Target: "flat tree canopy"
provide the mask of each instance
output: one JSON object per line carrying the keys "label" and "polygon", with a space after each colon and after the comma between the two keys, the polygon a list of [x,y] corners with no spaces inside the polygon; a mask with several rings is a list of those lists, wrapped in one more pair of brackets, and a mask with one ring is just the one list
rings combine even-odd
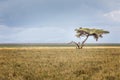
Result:
{"label": "flat tree canopy", "polygon": [[76,37],[80,38],[81,37],[86,37],[86,39],[82,42],[81,47],[82,49],[83,45],[88,38],[89,36],[93,36],[96,40],[97,41],[100,36],[102,39],[103,35],[102,37],[103,34],[108,34],[109,32],[110,31],[106,31],[102,29],[97,29],[93,28],[93,29],[88,28],[84,28],[80,27],[81,28],[75,29],[76,33]]}

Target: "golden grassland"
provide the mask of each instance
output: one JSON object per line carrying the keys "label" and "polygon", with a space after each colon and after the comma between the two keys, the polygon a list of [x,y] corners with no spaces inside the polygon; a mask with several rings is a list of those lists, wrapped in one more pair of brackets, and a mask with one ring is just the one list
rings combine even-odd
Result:
{"label": "golden grassland", "polygon": [[73,47],[30,47],[6,48],[0,48],[0,80],[120,80],[120,47],[114,47],[110,46],[112,47],[86,47],[82,49],[76,49]]}

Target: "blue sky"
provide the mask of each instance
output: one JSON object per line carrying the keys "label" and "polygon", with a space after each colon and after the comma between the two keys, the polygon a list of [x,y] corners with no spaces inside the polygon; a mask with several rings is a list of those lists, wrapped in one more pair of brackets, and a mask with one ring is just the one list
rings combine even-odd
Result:
{"label": "blue sky", "polygon": [[73,41],[77,41],[81,40],[77,38],[76,39],[74,29],[80,27],[97,28],[104,29],[110,31],[110,34],[104,35],[104,38],[99,39],[98,42],[95,41],[92,37],[88,39],[88,43],[120,43],[120,36],[116,36],[120,34],[120,0],[0,0],[0,43],[60,43]]}

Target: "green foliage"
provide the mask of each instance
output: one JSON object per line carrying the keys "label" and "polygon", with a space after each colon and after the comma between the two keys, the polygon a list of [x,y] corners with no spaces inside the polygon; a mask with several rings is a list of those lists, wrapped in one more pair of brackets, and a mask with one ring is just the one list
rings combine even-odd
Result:
{"label": "green foliage", "polygon": [[75,29],[75,30],[77,34],[76,33],[76,37],[80,38],[79,37],[89,36],[93,36],[96,40],[100,37],[102,37],[103,34],[108,34],[109,32],[110,31],[106,31],[102,29],[97,29],[93,28],[93,29],[88,28],[84,28],[80,27],[81,28]]}

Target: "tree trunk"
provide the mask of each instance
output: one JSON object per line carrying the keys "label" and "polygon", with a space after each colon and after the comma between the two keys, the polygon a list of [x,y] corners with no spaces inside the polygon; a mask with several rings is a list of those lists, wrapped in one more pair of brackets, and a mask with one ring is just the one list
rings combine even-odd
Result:
{"label": "tree trunk", "polygon": [[80,49],[80,45],[76,42],[73,43],[78,47],[75,48]]}
{"label": "tree trunk", "polygon": [[83,48],[84,44],[88,38],[90,36],[88,35],[87,35],[84,41],[83,41],[81,45],[81,50]]}
{"label": "tree trunk", "polygon": [[80,49],[80,48],[79,44],[76,44],[78,49]]}

